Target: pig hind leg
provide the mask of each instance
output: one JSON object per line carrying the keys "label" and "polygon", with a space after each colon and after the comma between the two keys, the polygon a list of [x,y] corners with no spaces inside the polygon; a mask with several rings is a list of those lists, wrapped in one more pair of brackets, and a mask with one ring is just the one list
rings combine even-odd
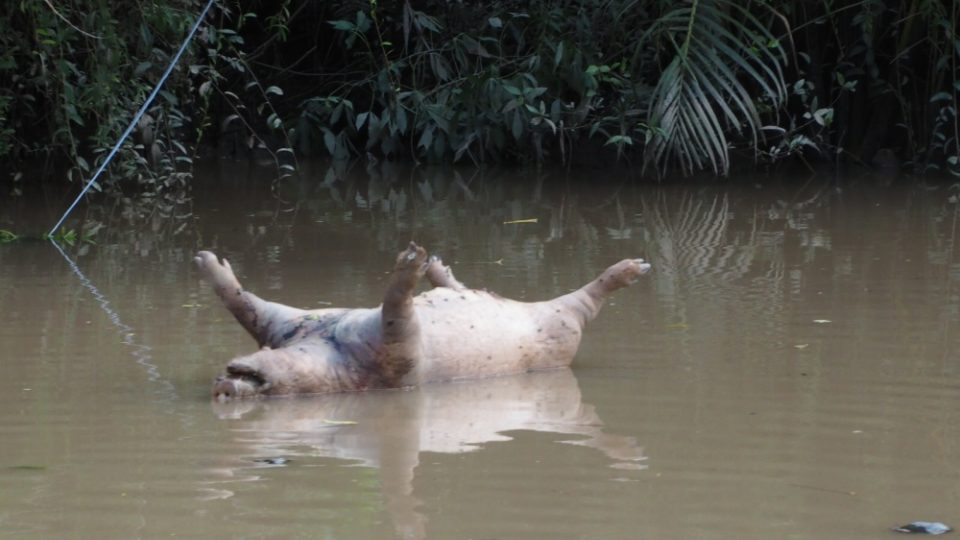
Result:
{"label": "pig hind leg", "polygon": [[381,313],[382,335],[382,347],[377,356],[377,368],[386,385],[391,386],[399,384],[399,380],[411,370],[415,361],[419,354],[420,338],[419,322],[413,303],[413,294],[420,279],[426,272],[429,265],[425,250],[411,242],[408,248],[399,254],[384,297]]}
{"label": "pig hind leg", "polygon": [[433,287],[444,287],[459,291],[468,289],[467,287],[457,280],[454,276],[450,267],[443,264],[442,260],[438,256],[434,255],[429,258],[425,274],[426,277]]}

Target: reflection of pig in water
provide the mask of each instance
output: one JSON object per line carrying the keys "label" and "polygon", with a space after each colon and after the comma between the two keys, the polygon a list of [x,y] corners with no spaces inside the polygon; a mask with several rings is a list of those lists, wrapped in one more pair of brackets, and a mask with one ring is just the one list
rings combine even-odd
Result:
{"label": "reflection of pig in water", "polygon": [[[602,423],[592,406],[583,403],[576,379],[569,368],[534,374],[526,374],[460,383],[426,386],[405,392],[347,393],[318,396],[307,399],[214,403],[215,413],[228,420],[238,447],[235,461],[240,469],[259,459],[278,457],[292,458],[291,467],[297,466],[298,457],[331,457],[354,461],[379,469],[380,483],[387,508],[398,531],[406,538],[425,537],[426,518],[416,510],[420,504],[413,491],[415,470],[419,463],[421,452],[460,453],[481,449],[486,442],[511,440],[507,432],[525,430],[574,435],[566,443],[595,448],[608,456],[614,468],[645,468],[643,451],[633,438],[604,433]],[[233,470],[228,476],[243,477],[241,470]],[[339,425],[331,420],[357,422],[349,425]],[[216,483],[218,489],[229,487],[229,483]]]}
{"label": "reflection of pig in water", "polygon": [[[262,348],[259,352],[234,359],[214,385],[213,394],[219,399],[247,396],[322,393],[416,386],[428,382],[494,376],[569,365],[578,349],[584,325],[596,316],[608,294],[632,283],[651,268],[641,259],[625,259],[607,269],[599,277],[575,291],[546,302],[518,302],[463,286],[437,258],[428,259],[424,249],[412,243],[399,255],[381,306],[373,309],[324,309],[307,311],[265,301],[242,289],[226,260],[221,263],[211,252],[200,252],[194,261],[230,311]],[[423,275],[436,288],[414,297],[415,288]]]}

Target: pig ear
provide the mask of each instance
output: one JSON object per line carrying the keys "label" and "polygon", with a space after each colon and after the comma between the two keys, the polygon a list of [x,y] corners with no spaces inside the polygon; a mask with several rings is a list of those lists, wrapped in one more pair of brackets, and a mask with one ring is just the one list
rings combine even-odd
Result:
{"label": "pig ear", "polygon": [[225,257],[222,261],[223,266],[228,270],[232,272],[232,268],[229,262]]}

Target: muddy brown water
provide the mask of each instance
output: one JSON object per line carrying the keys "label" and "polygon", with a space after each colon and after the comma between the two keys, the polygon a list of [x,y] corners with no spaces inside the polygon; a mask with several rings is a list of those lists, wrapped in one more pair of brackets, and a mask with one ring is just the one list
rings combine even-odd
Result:
{"label": "muddy brown water", "polygon": [[[825,180],[676,186],[618,183],[616,174],[519,172],[479,175],[465,171],[353,170],[338,176],[318,166],[307,167],[307,181],[262,185],[245,165],[223,164],[198,177],[192,202],[175,208],[179,218],[137,218],[117,205],[85,205],[75,218],[104,222],[96,244],[64,248],[69,261],[47,242],[20,242],[0,247],[0,538],[552,538],[824,538],[871,539],[892,536],[888,527],[915,519],[960,523],[960,258],[955,249],[959,213],[948,186],[888,186],[867,177],[838,187]],[[463,282],[516,298],[538,299],[566,293],[620,258],[644,256],[655,271],[615,297],[588,328],[573,369],[393,391],[222,405],[209,402],[209,384],[228,359],[255,347],[193,271],[190,257],[201,247],[229,258],[246,286],[264,297],[303,307],[375,305],[396,251],[412,238],[443,255]],[[44,230],[67,204],[58,197],[42,201],[7,199],[0,204],[0,227]]]}

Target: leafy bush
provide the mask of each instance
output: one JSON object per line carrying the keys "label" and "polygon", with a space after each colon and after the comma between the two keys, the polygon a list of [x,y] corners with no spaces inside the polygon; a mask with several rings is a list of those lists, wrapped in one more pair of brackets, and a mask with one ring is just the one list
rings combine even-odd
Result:
{"label": "leafy bush", "polygon": [[[190,14],[196,9],[195,1],[175,0],[164,6],[151,3],[136,6],[102,0],[75,2],[7,2],[0,9],[0,82],[0,159],[10,160],[51,158],[66,163],[68,180],[87,179],[125,128],[166,65],[174,42],[181,38],[192,21]],[[188,121],[182,105],[191,85],[181,68],[162,97],[140,124],[136,139],[127,143],[118,162],[119,175],[153,191],[156,182],[177,183],[178,162],[189,161],[187,146],[180,139],[180,133]]]}
{"label": "leafy bush", "polygon": [[[575,148],[587,143],[614,148],[617,155],[645,147],[647,160],[662,169],[675,159],[688,173],[706,166],[723,175],[729,170],[728,131],[742,132],[756,144],[762,115],[755,100],[766,103],[765,111],[775,110],[787,97],[782,68],[786,56],[768,29],[746,9],[722,0],[699,0],[676,8],[667,3],[597,0],[576,2],[489,3],[457,6],[441,18],[430,15],[442,12],[446,2],[395,3],[391,12],[374,2],[357,10],[352,17],[327,21],[340,34],[341,63],[368,75],[330,88],[327,94],[305,100],[296,132],[300,148],[307,150],[320,140],[329,154],[337,159],[362,152],[434,162],[467,158],[476,163],[507,159],[566,162]],[[750,79],[764,94],[755,99],[740,78]]]}
{"label": "leafy bush", "polygon": [[[122,153],[103,187],[148,193],[185,192],[194,158],[207,146],[223,155],[264,157],[283,175],[294,171],[298,155],[436,162],[555,162],[627,159],[663,174],[677,165],[687,175],[702,170],[725,176],[735,163],[774,162],[792,156],[827,162],[906,164],[919,172],[949,171],[960,175],[960,146],[956,98],[960,89],[957,3],[923,0],[896,3],[868,0],[822,3],[716,0],[503,0],[479,3],[447,0],[343,0],[332,2],[269,0],[251,3],[222,1]],[[66,2],[7,2],[0,10],[0,158],[15,175],[22,161],[41,158],[65,164],[68,179],[88,178],[153,86],[205,1],[173,0],[143,4],[102,0],[73,0]]]}

